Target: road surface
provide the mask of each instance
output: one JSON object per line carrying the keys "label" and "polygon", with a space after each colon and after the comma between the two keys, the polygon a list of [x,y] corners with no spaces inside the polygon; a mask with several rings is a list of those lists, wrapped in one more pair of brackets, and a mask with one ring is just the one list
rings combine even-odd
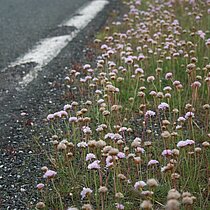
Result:
{"label": "road surface", "polygon": [[43,38],[47,36],[64,20],[68,18],[79,8],[84,4],[88,2],[88,0],[0,0],[0,71],[16,58],[25,53],[29,49],[38,41]]}

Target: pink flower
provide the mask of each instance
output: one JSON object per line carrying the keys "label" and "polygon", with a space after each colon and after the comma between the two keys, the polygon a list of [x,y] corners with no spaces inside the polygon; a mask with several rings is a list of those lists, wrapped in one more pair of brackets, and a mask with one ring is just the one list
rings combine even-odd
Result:
{"label": "pink flower", "polygon": [[85,148],[89,145],[85,142],[84,141],[80,142],[77,144],[77,147],[81,148]]}
{"label": "pink flower", "polygon": [[47,170],[43,176],[43,178],[52,178],[58,173],[52,170]]}
{"label": "pink flower", "polygon": [[138,68],[135,70],[135,74],[143,74],[144,72],[142,68]]}
{"label": "pink flower", "polygon": [[113,160],[113,157],[111,156],[107,156],[106,161],[106,166],[107,168],[113,165],[113,161],[112,163]]}
{"label": "pink flower", "polygon": [[69,123],[76,123],[78,121],[77,117],[70,117],[69,119]]}
{"label": "pink flower", "polygon": [[137,147],[136,150],[136,152],[139,152],[143,154],[145,152],[144,148],[140,147]]}
{"label": "pink flower", "polygon": [[100,164],[99,166],[100,161],[99,160],[95,160],[94,162],[88,165],[88,169],[92,170],[93,169],[100,169]]}
{"label": "pink flower", "polygon": [[186,119],[184,117],[180,117],[176,120],[179,122],[184,122]]}
{"label": "pink flower", "polygon": [[120,151],[117,155],[117,157],[121,159],[125,158],[125,153],[121,152]]}
{"label": "pink flower", "polygon": [[186,142],[184,141],[180,141],[177,143],[177,147],[185,147],[186,146]]}
{"label": "pink flower", "polygon": [[170,72],[169,72],[165,74],[165,79],[168,80],[172,78],[173,74]]}
{"label": "pink flower", "polygon": [[200,38],[205,39],[205,35],[206,35],[202,30],[198,30],[197,33],[200,37]]}
{"label": "pink flower", "polygon": [[92,133],[91,128],[87,126],[83,126],[82,129],[85,135],[86,134],[91,134]]}
{"label": "pink flower", "polygon": [[185,119],[192,118],[194,117],[194,113],[192,112],[188,112],[185,114],[185,118],[187,118]]}
{"label": "pink flower", "polygon": [[192,83],[191,86],[191,87],[196,88],[197,88],[201,87],[201,83],[198,81],[196,81]]}
{"label": "pink flower", "polygon": [[151,160],[148,162],[148,166],[154,165],[160,163],[156,160]]}
{"label": "pink flower", "polygon": [[163,110],[165,110],[170,107],[169,106],[167,103],[163,102],[158,106],[158,109]]}
{"label": "pink flower", "polygon": [[43,188],[45,185],[42,183],[38,183],[40,184],[36,184],[38,185],[36,186],[38,190],[44,189]]}
{"label": "pink flower", "polygon": [[96,156],[92,153],[88,153],[86,156],[86,161],[93,160],[91,159],[96,159]]}
{"label": "pink flower", "polygon": [[54,114],[49,114],[47,117],[48,122],[49,121],[54,119]]}
{"label": "pink flower", "polygon": [[114,137],[114,133],[109,133],[105,134],[105,137],[103,138],[107,139],[110,138],[108,139],[113,139]]}
{"label": "pink flower", "polygon": [[137,190],[140,188],[142,188],[146,186],[147,184],[143,181],[138,181],[134,184],[134,188]]}
{"label": "pink flower", "polygon": [[196,143],[192,140],[186,139],[188,140],[183,141],[183,140],[178,142],[177,145],[177,147],[184,147],[189,145],[193,145]]}
{"label": "pink flower", "polygon": [[124,205],[122,204],[116,203],[116,208],[122,210],[124,209]]}
{"label": "pink flower", "polygon": [[172,151],[169,149],[165,149],[167,150],[163,150],[162,155],[163,156],[171,156],[172,155]]}
{"label": "pink flower", "polygon": [[149,110],[145,113],[145,116],[148,117],[148,116],[151,117],[155,116],[157,114],[153,111]]}
{"label": "pink flower", "polygon": [[82,198],[82,200],[88,195],[90,195],[93,191],[89,188],[87,188],[83,187],[83,189],[80,194]]}
{"label": "pink flower", "polygon": [[87,70],[88,69],[92,67],[88,64],[85,64],[83,67],[83,69]]}
{"label": "pink flower", "polygon": [[64,106],[64,111],[66,111],[72,108],[73,107],[69,104],[68,104]]}
{"label": "pink flower", "polygon": [[193,140],[187,139],[186,142],[187,145],[192,145],[196,143],[193,141]]}

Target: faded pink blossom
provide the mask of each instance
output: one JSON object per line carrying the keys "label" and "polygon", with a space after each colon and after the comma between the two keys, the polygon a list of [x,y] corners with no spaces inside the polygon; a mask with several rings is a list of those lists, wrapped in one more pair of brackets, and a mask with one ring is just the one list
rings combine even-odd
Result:
{"label": "faded pink blossom", "polygon": [[70,117],[69,120],[70,123],[76,123],[78,121],[77,117]]}
{"label": "faded pink blossom", "polygon": [[138,181],[134,184],[134,188],[137,190],[146,186],[147,184],[143,181]]}
{"label": "faded pink blossom", "polygon": [[162,155],[163,156],[171,156],[172,155],[172,151],[169,149],[165,149],[167,150],[163,150]]}
{"label": "faded pink blossom", "polygon": [[87,188],[83,187],[83,189],[80,194],[82,198],[82,200],[88,195],[90,195],[93,191],[89,188]]}
{"label": "faded pink blossom", "polygon": [[148,110],[145,114],[146,117],[152,117],[156,115],[156,113],[154,111]]}
{"label": "faded pink blossom", "polygon": [[156,160],[150,160],[147,165],[149,166],[154,165],[160,163]]}
{"label": "faded pink blossom", "polygon": [[100,161],[99,160],[95,160],[92,164],[91,162],[88,166],[88,169],[92,170],[93,169],[100,169],[100,164],[99,166]]}
{"label": "faded pink blossom", "polygon": [[192,118],[194,117],[194,113],[192,112],[187,112],[185,115],[185,119]]}
{"label": "faded pink blossom", "polygon": [[45,185],[42,183],[38,183],[40,184],[36,184],[38,185],[36,186],[38,190],[39,190],[43,189]]}
{"label": "faded pink blossom", "polygon": [[91,153],[88,153],[86,156],[86,161],[93,160],[91,159],[96,159],[96,158],[95,154]]}
{"label": "faded pink blossom", "polygon": [[172,78],[173,74],[170,72],[169,72],[165,74],[165,79],[168,80]]}
{"label": "faded pink blossom", "polygon": [[125,153],[121,152],[120,151],[117,155],[117,157],[121,159],[125,158]]}
{"label": "faded pink blossom", "polygon": [[158,104],[158,109],[163,110],[165,110],[169,108],[169,105],[167,103],[163,102],[159,105]]}
{"label": "faded pink blossom", "polygon": [[116,208],[121,210],[125,209],[124,205],[122,204],[116,203]]}
{"label": "faded pink blossom", "polygon": [[47,170],[43,176],[43,178],[52,178],[58,173],[52,170]]}

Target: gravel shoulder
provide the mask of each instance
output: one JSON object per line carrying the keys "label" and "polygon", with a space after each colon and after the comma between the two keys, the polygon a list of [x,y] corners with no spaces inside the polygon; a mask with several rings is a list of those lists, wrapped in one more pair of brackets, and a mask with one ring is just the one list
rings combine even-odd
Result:
{"label": "gravel shoulder", "polygon": [[[35,187],[41,175],[40,169],[46,162],[44,151],[38,147],[34,139],[36,135],[47,141],[45,134],[46,130],[43,129],[45,123],[44,119],[49,113],[63,108],[64,102],[73,100],[74,95],[66,95],[65,90],[62,84],[64,79],[70,68],[76,68],[87,62],[92,62],[94,58],[94,53],[88,45],[93,41],[96,31],[103,27],[108,16],[113,9],[120,13],[121,5],[117,0],[112,0],[105,10],[97,16],[95,21],[91,23],[47,66],[40,73],[37,79],[32,82],[27,88],[19,92],[14,90],[6,95],[0,102],[0,158],[0,209],[15,209],[20,210],[33,209],[33,205],[36,201],[36,191]],[[31,68],[30,64],[25,68]]]}

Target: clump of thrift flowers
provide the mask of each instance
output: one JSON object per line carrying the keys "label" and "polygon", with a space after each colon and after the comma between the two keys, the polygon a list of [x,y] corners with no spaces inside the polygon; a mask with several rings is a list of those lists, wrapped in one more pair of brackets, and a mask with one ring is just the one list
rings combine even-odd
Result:
{"label": "clump of thrift flowers", "polygon": [[209,1],[147,0],[124,0],[124,6],[128,8],[128,12],[115,20],[116,11],[106,27],[100,31],[92,45],[93,49],[87,57],[93,57],[92,52],[97,56],[94,62],[75,65],[66,76],[63,83],[65,100],[58,111],[49,113],[46,117],[47,130],[46,134],[48,141],[43,143],[49,146],[46,151],[50,167],[42,167],[42,175],[36,187],[40,201],[36,205],[36,209],[99,209],[103,210],[110,209],[165,209],[170,210],[209,209],[210,181],[209,169],[210,151],[210,37],[208,28],[209,16]]}

